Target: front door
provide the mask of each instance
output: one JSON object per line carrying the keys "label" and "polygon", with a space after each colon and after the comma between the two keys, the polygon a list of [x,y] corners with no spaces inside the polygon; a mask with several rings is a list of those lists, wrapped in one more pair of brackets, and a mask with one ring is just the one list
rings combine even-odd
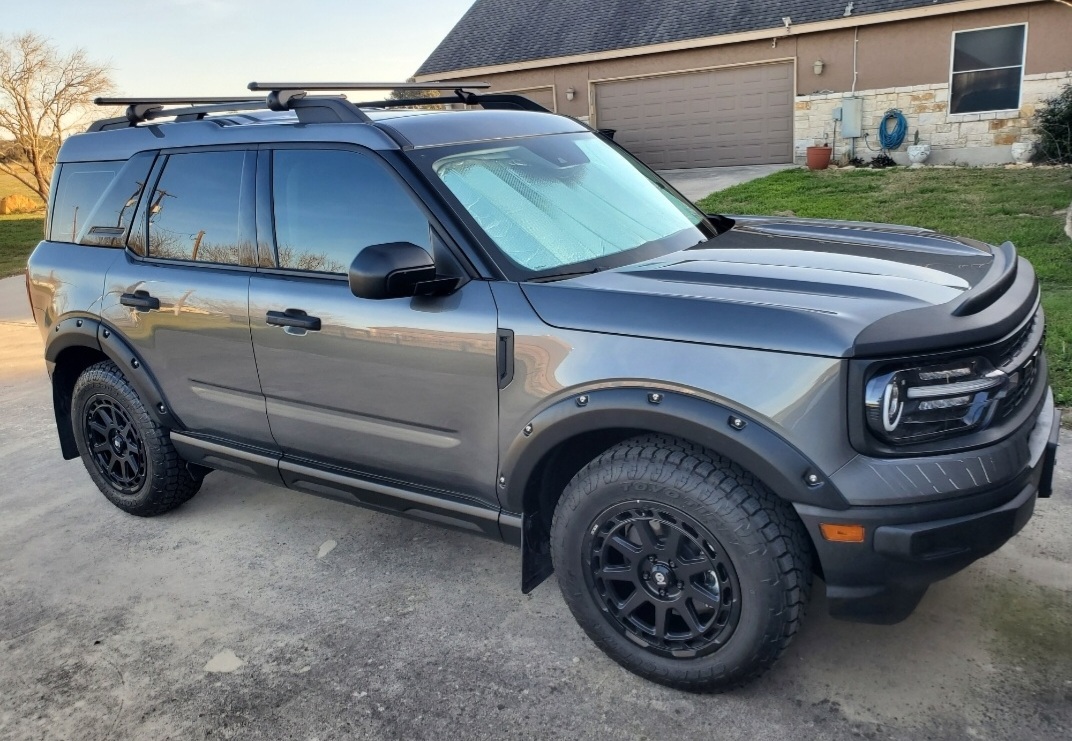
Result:
{"label": "front door", "polygon": [[[496,308],[487,283],[473,280],[448,297],[376,300],[358,299],[350,292],[345,273],[358,250],[371,243],[412,242],[433,253],[438,239],[426,213],[401,179],[373,154],[351,150],[293,148],[273,151],[270,182],[278,269],[274,272],[261,270],[251,281],[250,310],[254,351],[273,433],[287,458],[468,496],[496,508],[497,420]],[[280,315],[300,318],[289,326],[279,326]],[[261,244],[272,241],[261,232]]]}
{"label": "front door", "polygon": [[116,261],[108,272],[101,316],[130,342],[160,386],[177,417],[188,431],[233,439],[262,448],[274,448],[259,384],[249,331],[248,296],[250,278],[255,269],[254,220],[256,151],[238,150],[175,153],[160,158],[149,179],[153,185],[144,199],[124,258]]}

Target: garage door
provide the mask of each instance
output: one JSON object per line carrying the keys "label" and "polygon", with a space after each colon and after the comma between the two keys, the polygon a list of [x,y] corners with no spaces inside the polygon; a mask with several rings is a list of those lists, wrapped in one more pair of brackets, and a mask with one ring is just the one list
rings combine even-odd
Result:
{"label": "garage door", "polygon": [[792,162],[793,68],[792,63],[778,63],[601,83],[595,85],[597,121],[600,128],[617,129],[616,140],[651,167],[658,169],[785,163]]}

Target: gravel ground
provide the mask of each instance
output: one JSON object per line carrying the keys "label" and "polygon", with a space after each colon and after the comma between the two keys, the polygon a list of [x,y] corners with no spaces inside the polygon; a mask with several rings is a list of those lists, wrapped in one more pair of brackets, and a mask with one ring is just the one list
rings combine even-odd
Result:
{"label": "gravel ground", "polygon": [[1072,714],[1072,433],[1063,432],[1056,495],[1040,503],[1028,527],[1002,550],[930,590],[916,614],[899,626],[881,627],[837,622],[828,617],[820,584],[806,626],[778,668],[748,689],[724,696],[695,696],[661,688],[626,673],[592,646],[568,614],[553,578],[527,597],[519,594],[519,553],[504,545],[214,473],[191,503],[151,521],[124,515],[98,493],[78,461],[62,462],[51,418],[50,394],[36,328],[0,320],[0,739],[207,738],[329,739],[342,738],[596,738],[843,739],[852,737],[904,739],[1067,739]]}

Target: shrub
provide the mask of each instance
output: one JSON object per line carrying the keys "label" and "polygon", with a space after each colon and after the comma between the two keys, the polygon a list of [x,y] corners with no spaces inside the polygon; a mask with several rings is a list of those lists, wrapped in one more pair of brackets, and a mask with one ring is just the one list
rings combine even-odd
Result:
{"label": "shrub", "polygon": [[1044,106],[1037,111],[1034,122],[1034,132],[1038,137],[1033,158],[1037,163],[1065,163],[1072,164],[1072,84],[1069,84],[1056,96],[1045,101]]}

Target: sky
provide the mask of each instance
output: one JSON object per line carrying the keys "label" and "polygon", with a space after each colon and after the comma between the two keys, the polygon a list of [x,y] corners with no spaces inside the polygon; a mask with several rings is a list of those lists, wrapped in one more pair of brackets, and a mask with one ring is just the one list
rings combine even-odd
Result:
{"label": "sky", "polygon": [[227,95],[244,92],[249,81],[402,81],[414,72],[475,0],[34,0],[19,4],[18,12],[0,14],[0,35],[32,31],[48,37],[64,52],[81,46],[94,59],[110,65],[118,96]]}

